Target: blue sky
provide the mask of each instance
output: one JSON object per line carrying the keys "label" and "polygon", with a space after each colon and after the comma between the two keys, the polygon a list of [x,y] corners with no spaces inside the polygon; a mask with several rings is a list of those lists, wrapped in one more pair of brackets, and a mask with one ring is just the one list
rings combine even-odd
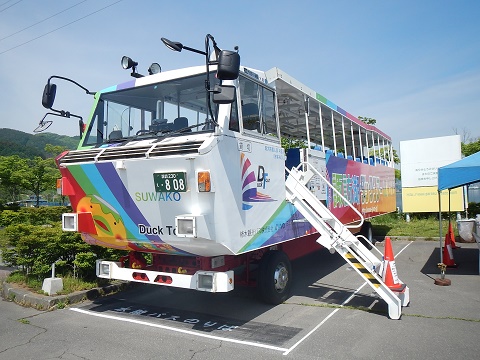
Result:
{"label": "blue sky", "polygon": [[[361,1],[347,0],[324,1],[320,0],[211,1],[115,0],[0,0],[0,127],[12,128],[31,133],[45,112],[41,104],[42,90],[49,76],[58,75],[72,78],[91,90],[99,90],[131,79],[128,72],[120,67],[120,58],[125,54],[139,62],[138,72],[145,73],[151,62],[159,62],[164,71],[180,67],[202,64],[204,59],[194,53],[169,51],[160,41],[161,36],[179,41],[190,47],[203,48],[206,33],[212,34],[221,48],[230,49],[239,45],[242,64],[261,70],[278,67],[354,115],[375,118],[380,129],[392,137],[397,151],[399,141],[457,134],[480,138],[480,1],[415,0],[392,1],[368,0]],[[58,82],[56,107],[87,117],[93,98],[69,83]],[[59,119],[47,131],[76,136],[77,128],[75,119]]]}

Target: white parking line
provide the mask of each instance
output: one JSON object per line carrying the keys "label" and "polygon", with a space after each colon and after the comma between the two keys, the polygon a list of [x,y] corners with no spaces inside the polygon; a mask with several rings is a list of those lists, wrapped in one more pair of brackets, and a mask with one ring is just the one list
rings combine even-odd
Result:
{"label": "white parking line", "polygon": [[[341,309],[340,308],[336,308],[338,309],[333,310],[329,315],[316,326],[307,334],[290,348],[286,351],[282,354],[287,355],[312,334],[319,328],[337,312]],[[365,282],[350,295],[340,306],[343,306],[347,304],[364,286],[368,284],[368,282]],[[410,242],[397,253],[396,257],[397,257],[413,242]]]}
{"label": "white parking line", "polygon": [[[287,355],[293,350],[301,343],[305,340],[312,334],[329,319],[337,312],[341,309],[339,308],[338,308],[334,310],[320,323],[301,339],[290,348],[282,354]],[[363,284],[352,293],[340,306],[346,305],[366,284],[367,286],[367,282]]]}
{"label": "white parking line", "polygon": [[222,341],[234,343],[256,347],[279,351],[286,351],[289,349],[269,345],[265,344],[239,340],[210,335],[188,330],[185,330],[167,326],[134,319],[125,318],[111,315],[103,314],[91,311],[78,308],[70,308],[70,310],[80,313],[88,315],[93,316],[126,322],[153,327],[164,329],[191,335],[201,337]]}
{"label": "white parking line", "polygon": [[413,241],[412,241],[409,243],[396,254],[395,257],[398,257],[409,245],[413,243]]}
{"label": "white parking line", "polygon": [[339,308],[338,308],[334,310],[320,323],[307,334],[290,348],[286,350],[283,354],[283,355],[287,355],[293,350],[301,343],[306,339],[319,328],[329,319],[337,312],[341,309]]}

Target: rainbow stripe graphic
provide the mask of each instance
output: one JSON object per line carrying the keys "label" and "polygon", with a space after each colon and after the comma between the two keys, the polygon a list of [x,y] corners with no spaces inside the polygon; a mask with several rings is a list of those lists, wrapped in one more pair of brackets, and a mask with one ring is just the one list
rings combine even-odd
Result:
{"label": "rainbow stripe graphic", "polygon": [[93,220],[98,234],[82,234],[85,241],[92,244],[129,250],[190,255],[187,253],[173,247],[162,240],[159,235],[139,234],[138,224],[151,225],[135,203],[126,188],[112,163],[71,165],[66,168],[61,169],[63,176],[67,178],[72,186],[74,194],[70,198],[74,211],[92,213]]}

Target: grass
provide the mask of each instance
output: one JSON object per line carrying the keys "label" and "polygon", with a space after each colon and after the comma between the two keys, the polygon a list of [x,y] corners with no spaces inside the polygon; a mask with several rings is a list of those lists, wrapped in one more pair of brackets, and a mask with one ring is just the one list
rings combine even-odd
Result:
{"label": "grass", "polygon": [[[77,291],[86,290],[92,289],[105,284],[99,284],[105,280],[101,279],[96,279],[92,281],[88,281],[76,278],[70,276],[66,276],[62,277],[63,283],[63,290],[56,294],[59,295],[63,295],[72,293]],[[6,281],[10,283],[14,283],[25,287],[31,290],[40,294],[45,294],[42,290],[43,280],[33,276],[27,275],[19,271],[12,272],[7,278]]]}
{"label": "grass", "polygon": [[[439,234],[439,226],[438,215],[436,216],[432,214],[412,214],[408,223],[405,219],[405,214],[392,213],[390,214],[384,215],[371,219],[375,236],[391,236],[422,237],[427,239],[438,240]],[[442,219],[442,234],[444,237],[448,229],[448,219]],[[458,234],[456,222],[453,218],[452,221],[452,227],[455,234]]]}

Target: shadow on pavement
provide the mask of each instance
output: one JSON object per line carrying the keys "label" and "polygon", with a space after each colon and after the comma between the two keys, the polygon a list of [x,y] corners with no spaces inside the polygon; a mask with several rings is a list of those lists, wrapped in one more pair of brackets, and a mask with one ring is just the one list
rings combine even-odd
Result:
{"label": "shadow on pavement", "polygon": [[[446,273],[454,275],[479,275],[479,248],[474,248],[458,247],[453,250],[453,257],[455,262],[458,266],[455,268],[448,268]],[[421,270],[422,274],[438,274],[439,272],[437,265],[440,261],[440,248],[436,247]],[[457,244],[458,246],[462,246],[462,244]]]}

